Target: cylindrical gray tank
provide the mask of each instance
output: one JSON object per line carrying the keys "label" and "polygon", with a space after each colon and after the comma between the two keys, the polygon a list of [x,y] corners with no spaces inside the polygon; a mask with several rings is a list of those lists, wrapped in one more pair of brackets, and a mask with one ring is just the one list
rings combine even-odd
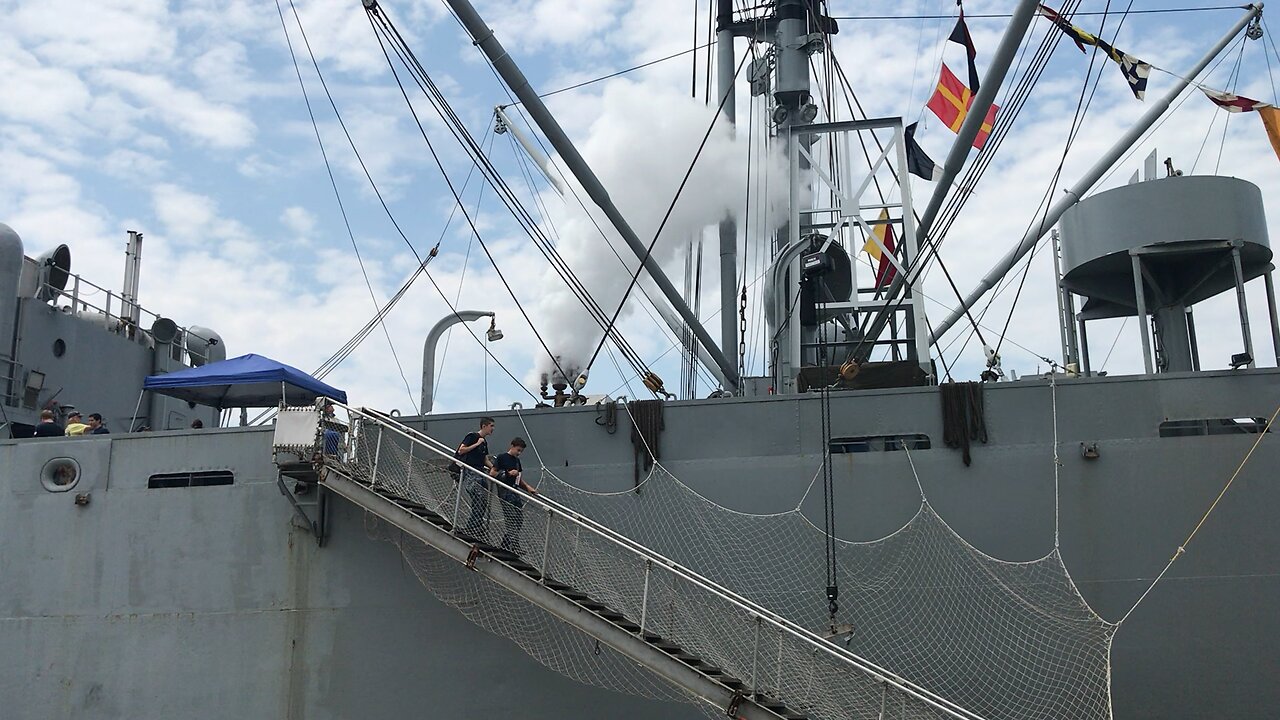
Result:
{"label": "cylindrical gray tank", "polygon": [[1235,178],[1211,176],[1182,176],[1125,185],[1087,198],[1066,212],[1061,219],[1063,286],[1087,299],[1081,313],[1088,319],[1136,315],[1135,288],[1130,250],[1143,249],[1143,266],[1162,293],[1162,298],[1147,297],[1149,311],[1163,305],[1189,306],[1234,287],[1234,275],[1225,241],[1241,240],[1241,261],[1246,281],[1264,274],[1271,260],[1262,196],[1257,185]]}
{"label": "cylindrical gray tank", "polygon": [[[24,255],[23,244],[18,234],[7,225],[0,223],[0,358],[12,358],[16,312]],[[8,377],[7,367],[0,367],[0,377]]]}

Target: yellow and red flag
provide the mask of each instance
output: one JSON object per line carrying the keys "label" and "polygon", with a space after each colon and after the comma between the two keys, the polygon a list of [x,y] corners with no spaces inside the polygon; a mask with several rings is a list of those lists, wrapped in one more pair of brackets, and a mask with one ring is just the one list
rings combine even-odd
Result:
{"label": "yellow and red flag", "polygon": [[1268,106],[1256,108],[1263,123],[1269,139],[1278,158],[1280,158],[1280,109],[1268,105]]}
{"label": "yellow and red flag", "polygon": [[[958,132],[968,113],[973,101],[973,95],[969,88],[951,72],[944,63],[941,70],[941,76],[934,94],[927,103],[927,107],[954,132]],[[980,150],[983,146],[993,127],[998,106],[992,104],[988,109],[982,125],[973,142],[973,146]]]}
{"label": "yellow and red flag", "polygon": [[897,251],[892,226],[887,209],[882,209],[879,218],[880,222],[872,228],[872,232],[879,244],[869,238],[863,248],[878,264],[875,276],[875,287],[882,287],[885,283],[892,282],[896,274],[896,269],[886,255],[880,249],[881,244],[891,255]]}

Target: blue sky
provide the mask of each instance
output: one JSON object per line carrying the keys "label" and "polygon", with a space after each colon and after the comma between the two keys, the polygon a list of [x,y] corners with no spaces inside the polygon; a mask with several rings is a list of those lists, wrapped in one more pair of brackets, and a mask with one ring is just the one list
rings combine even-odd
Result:
{"label": "blue sky", "polygon": [[[230,0],[62,2],[0,2],[0,202],[0,220],[20,232],[30,256],[61,242],[72,246],[74,270],[105,287],[119,287],[126,229],[145,232],[141,302],[184,325],[201,324],[221,332],[231,353],[260,352],[308,369],[317,366],[371,316],[374,308],[329,184],[273,3]],[[314,52],[368,167],[419,254],[443,238],[430,274],[459,308],[494,310],[507,337],[490,348],[521,382],[508,380],[468,334],[454,331],[442,362],[436,408],[444,412],[530,401],[542,348],[458,216],[444,229],[453,204],[383,60],[358,0],[294,0]],[[692,54],[626,76],[553,96],[551,107],[640,227],[653,227],[689,157],[682,133],[700,135],[705,111],[688,99]],[[689,2],[522,0],[478,5],[538,90],[559,88],[690,47],[694,12]],[[963,290],[969,288],[1031,221],[1059,158],[1089,59],[1064,42],[942,254]],[[952,20],[845,21],[835,50],[869,114],[917,116],[935,81],[940,56],[963,77],[963,55],[943,42]],[[1280,165],[1253,115],[1233,116],[1222,138],[1224,114],[1197,94],[1186,101],[1101,187],[1122,184],[1153,147],[1187,172],[1233,174],[1259,184],[1268,198],[1280,187]],[[329,378],[361,403],[405,410],[418,404],[424,336],[449,308],[428,282],[421,278],[386,322],[397,363],[385,336],[377,331]],[[383,4],[477,139],[488,135],[494,106],[508,97],[439,0]],[[317,83],[286,2],[286,17],[373,293],[380,303],[412,272],[415,262],[368,186]],[[488,189],[476,219],[491,251],[540,330],[565,341],[590,328],[584,317],[553,319],[560,287]],[[1186,67],[1240,15],[1238,10],[1128,17],[1116,45],[1175,73]],[[1028,373],[1058,354],[1051,266],[1045,254],[1035,259],[1009,332],[1005,366]],[[1062,175],[1068,184],[1144,110],[1109,64]],[[620,322],[627,338],[674,390],[679,378],[678,353],[646,309],[635,303]],[[1240,344],[1229,295],[1207,302],[1198,315],[1205,366],[1221,367]],[[1099,322],[1093,333],[1095,365],[1117,337],[1108,369],[1119,373],[1139,367],[1135,323]],[[1244,47],[1237,91],[1259,99],[1273,100],[1267,38]],[[953,2],[833,2],[838,15],[951,14]],[[601,261],[585,238],[565,237],[560,247],[577,272],[625,285],[623,270]],[[690,193],[703,210],[728,201],[714,178],[738,171],[728,140]],[[508,136],[498,136],[489,155],[530,209],[545,183],[528,188]],[[644,390],[604,354],[593,369],[589,392],[638,395]],[[427,126],[451,178],[460,186],[469,161],[435,119]],[[983,67],[999,39],[1004,20],[974,19],[971,24]],[[945,156],[952,136],[927,114],[920,141],[938,160]],[[1261,283],[1249,286],[1256,346],[1265,348],[1269,339]],[[703,316],[715,311],[714,240],[705,259]],[[972,342],[958,358],[957,375],[975,377],[982,360]],[[986,324],[1003,326],[1013,292],[994,301]],[[572,226],[572,208],[545,194],[547,212]],[[926,290],[943,305],[954,299],[937,272]],[[1207,82],[1223,88],[1237,57],[1233,52]],[[678,238],[670,242],[668,272],[681,284]],[[968,13],[1001,12],[1008,3],[970,2]],[[1155,72],[1147,102],[1163,93],[1171,78]],[[739,118],[765,112],[739,94]],[[754,372],[762,371],[761,341],[747,353]],[[1101,17],[1079,19],[1084,28],[1097,31]],[[933,188],[915,180],[919,204]],[[1134,3],[1134,9],[1171,7],[1173,3]],[[479,186],[476,178],[466,192],[471,209]],[[700,215],[691,207],[684,222],[697,225]],[[1082,10],[1101,10],[1105,2],[1084,2]],[[760,326],[753,295],[750,326]],[[955,363],[959,342],[946,352]]]}

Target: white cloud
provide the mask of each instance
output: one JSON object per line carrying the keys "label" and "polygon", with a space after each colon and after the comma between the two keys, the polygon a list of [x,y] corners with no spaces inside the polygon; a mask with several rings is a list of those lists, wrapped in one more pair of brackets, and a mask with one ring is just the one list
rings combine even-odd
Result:
{"label": "white cloud", "polygon": [[252,139],[256,128],[249,116],[228,104],[211,102],[194,91],[177,86],[164,76],[120,70],[104,70],[97,74],[101,82],[127,94],[140,103],[145,110],[175,131],[217,147],[227,148],[247,145]]}
{"label": "white cloud", "polygon": [[123,179],[142,181],[152,180],[159,176],[166,166],[166,162],[151,155],[126,148],[118,148],[111,151],[100,160],[100,169],[107,174]]}
{"label": "white cloud", "polygon": [[217,222],[216,204],[210,197],[191,192],[174,184],[162,184],[155,187],[152,194],[155,214],[163,226],[165,233],[180,241],[191,243],[208,239],[212,233],[223,237],[238,234]]}
{"label": "white cloud", "polygon": [[0,86],[0,114],[13,120],[32,123],[60,123],[69,117],[83,112],[90,103],[90,92],[74,70],[44,65],[34,55],[12,47],[8,52],[0,53],[0,75],[6,79]]}
{"label": "white cloud", "polygon": [[91,3],[72,0],[50,0],[37,3],[16,3],[4,12],[7,24],[45,59],[73,67],[96,68],[119,66],[137,63],[166,64],[173,56],[178,41],[166,0],[95,0]]}
{"label": "white cloud", "polygon": [[308,237],[314,232],[316,224],[315,216],[304,208],[297,206],[293,206],[285,209],[280,218],[281,223],[294,234],[303,237]]}

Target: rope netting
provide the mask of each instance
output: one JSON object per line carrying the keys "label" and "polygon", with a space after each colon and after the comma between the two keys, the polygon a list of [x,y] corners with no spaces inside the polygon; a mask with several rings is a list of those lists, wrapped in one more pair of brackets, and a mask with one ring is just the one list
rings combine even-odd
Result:
{"label": "rope netting", "polygon": [[[1109,649],[1114,626],[1097,617],[1079,595],[1056,550],[1038,561],[1015,563],[996,560],[963,541],[923,499],[916,515],[893,535],[871,542],[837,542],[841,603],[833,627],[823,597],[825,535],[797,510],[769,515],[739,513],[706,499],[657,463],[637,491],[597,493],[576,489],[533,461],[524,475],[548,498],[695,573],[691,578],[587,526],[466,475],[456,482],[439,450],[367,420],[354,422],[345,471],[437,512],[465,534],[495,546],[507,545],[548,578],[574,588],[765,695],[813,718],[932,718],[941,716],[999,718],[1110,718]],[[491,632],[508,637],[545,666],[585,683],[650,698],[692,699],[529,602],[398,531],[392,536],[421,580],[436,596]],[[828,642],[778,624],[708,588],[708,580],[813,633],[833,635]]]}

